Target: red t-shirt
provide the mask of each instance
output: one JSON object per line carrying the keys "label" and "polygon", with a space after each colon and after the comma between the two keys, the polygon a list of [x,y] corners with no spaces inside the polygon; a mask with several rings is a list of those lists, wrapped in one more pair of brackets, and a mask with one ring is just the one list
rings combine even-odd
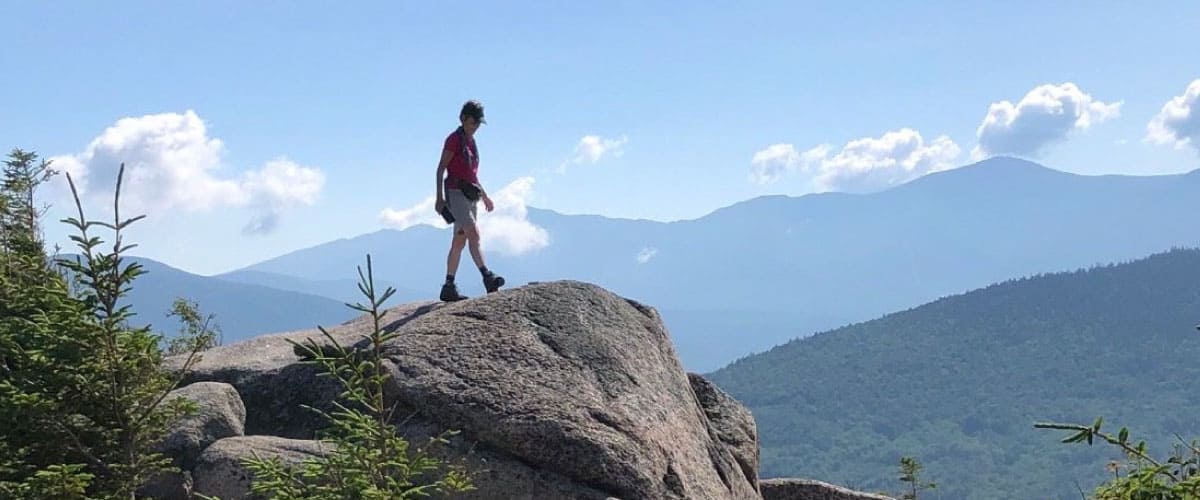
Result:
{"label": "red t-shirt", "polygon": [[[470,183],[478,183],[477,177],[479,158],[477,146],[473,138],[467,138],[460,127],[450,134],[445,140],[443,151],[451,151],[453,155],[447,167],[448,174],[444,184],[446,189],[458,189],[456,181],[460,180]],[[466,139],[468,148],[464,148],[462,144],[462,139]]]}

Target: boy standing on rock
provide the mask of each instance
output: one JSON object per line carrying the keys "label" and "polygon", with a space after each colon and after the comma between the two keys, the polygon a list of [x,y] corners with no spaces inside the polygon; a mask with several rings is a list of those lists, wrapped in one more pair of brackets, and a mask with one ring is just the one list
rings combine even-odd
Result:
{"label": "boy standing on rock", "polygon": [[437,177],[435,210],[449,222],[453,222],[453,235],[447,259],[447,275],[440,293],[440,299],[447,302],[462,300],[468,298],[460,294],[454,280],[464,246],[468,246],[473,260],[481,273],[485,289],[489,293],[497,291],[505,282],[503,277],[497,275],[487,268],[480,244],[480,233],[476,223],[477,203],[481,199],[488,213],[494,210],[494,204],[478,180],[479,152],[473,136],[481,125],[485,123],[483,105],[474,99],[463,104],[459,118],[461,125],[446,138],[437,169]]}

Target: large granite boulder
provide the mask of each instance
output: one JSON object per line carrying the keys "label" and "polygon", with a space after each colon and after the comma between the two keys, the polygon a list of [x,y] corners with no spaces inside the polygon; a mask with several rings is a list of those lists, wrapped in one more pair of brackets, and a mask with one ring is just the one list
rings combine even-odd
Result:
{"label": "large granite boulder", "polygon": [[[395,424],[416,444],[445,428],[462,432],[437,452],[474,470],[477,490],[460,498],[681,499],[759,499],[754,426],[744,408],[702,383],[700,397],[679,362],[660,317],[652,308],[627,300],[592,285],[567,281],[531,285],[452,304],[410,304],[388,310],[385,329],[400,334],[385,346],[385,365],[391,375],[386,391],[400,407]],[[311,439],[323,422],[300,405],[327,407],[340,389],[301,361],[287,341],[321,337],[313,330],[261,337],[206,352],[187,380],[226,382],[236,387],[247,407],[246,433]],[[341,344],[353,344],[371,329],[368,317],[328,329]],[[198,492],[207,493],[200,471],[204,458],[195,473]]]}
{"label": "large granite boulder", "polygon": [[[302,363],[291,342],[303,343],[311,339],[325,345],[325,337],[314,325],[313,329],[265,335],[205,351],[200,359],[185,376],[184,383],[203,381],[225,382],[235,387],[246,407],[245,433],[249,435],[269,435],[299,439],[316,439],[315,430],[325,427],[325,422],[317,413],[302,406],[306,405],[329,411],[341,388],[333,379],[319,376],[320,370],[313,365]],[[329,326],[325,328],[340,345],[352,346],[370,332],[372,325],[370,317],[365,315],[340,325]],[[435,309],[438,305],[429,303],[416,303],[394,307],[387,312],[387,328],[395,329],[410,319]],[[180,369],[184,360],[183,355],[166,359],[167,368]]]}
{"label": "large granite boulder", "polygon": [[576,282],[555,282],[528,286],[478,299],[450,304],[406,322],[384,351],[392,371],[390,390],[402,404],[439,425],[460,430],[480,446],[501,451],[524,463],[565,476],[575,482],[623,499],[709,499],[758,498],[756,470],[744,470],[732,449],[719,439],[679,362],[660,317],[652,308],[627,300],[592,285]]}

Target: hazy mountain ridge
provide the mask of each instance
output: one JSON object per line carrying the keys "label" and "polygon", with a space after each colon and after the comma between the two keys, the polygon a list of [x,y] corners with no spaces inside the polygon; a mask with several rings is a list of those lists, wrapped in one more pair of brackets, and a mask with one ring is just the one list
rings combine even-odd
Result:
{"label": "hazy mountain ridge", "polygon": [[[1183,215],[1200,212],[1200,176],[1196,173],[1147,177],[1075,175],[1014,158],[997,158],[930,175],[886,191],[870,194],[822,193],[797,197],[766,196],[731,205],[697,219],[669,223],[562,214],[530,208],[528,218],[549,232],[551,245],[518,257],[489,251],[489,265],[516,283],[570,278],[590,281],[660,308],[690,369],[711,370],[737,357],[795,338],[1015,277],[1140,257],[1175,246],[1200,245],[1200,235]],[[449,232],[419,225],[402,231],[383,230],[286,254],[245,268],[315,280],[345,279],[368,252],[374,255],[378,277],[433,298],[442,279]],[[458,280],[467,295],[481,295],[482,287],[466,256]],[[671,314],[689,311],[729,311],[719,328],[712,322]],[[645,248],[654,254],[643,264],[636,257]],[[757,319],[763,316],[787,320],[765,324]]]}
{"label": "hazy mountain ridge", "polygon": [[1200,375],[1200,337],[1194,328],[1200,316],[1200,250],[1175,250],[1132,262],[1012,280],[792,342],[736,362],[708,376],[749,407],[759,423],[764,476],[821,477],[864,489],[885,488],[901,455],[918,455],[946,498],[1076,498],[1074,481],[1093,486],[1105,476],[1104,462],[1117,457],[1111,449],[1059,445],[1060,435],[1031,428],[1035,421],[1089,422],[1102,415],[1110,425],[1126,425],[1159,456],[1166,453],[1175,433],[1189,438],[1200,435],[1200,424],[1188,415],[1200,402],[1193,383]]}
{"label": "hazy mountain ridge", "polygon": [[[352,304],[362,302],[364,298],[357,286],[357,277],[334,280],[310,280],[279,274],[260,271],[243,270],[217,275],[213,277],[226,281],[263,286],[278,290],[294,291],[310,295],[328,298],[344,303]],[[376,285],[381,291],[390,285],[397,290],[392,301],[402,303],[429,300],[428,294],[419,291],[401,288],[384,281],[377,281]]]}
{"label": "hazy mountain ridge", "polygon": [[240,283],[192,274],[146,258],[135,258],[147,272],[136,280],[125,302],[133,305],[135,313],[134,323],[152,325],[157,330],[167,334],[178,332],[178,321],[167,316],[176,297],[181,297],[197,302],[203,314],[213,314],[215,323],[220,328],[225,342],[232,342],[267,333],[312,328],[316,326],[338,324],[358,314],[340,302],[321,296],[277,289],[255,284]]}

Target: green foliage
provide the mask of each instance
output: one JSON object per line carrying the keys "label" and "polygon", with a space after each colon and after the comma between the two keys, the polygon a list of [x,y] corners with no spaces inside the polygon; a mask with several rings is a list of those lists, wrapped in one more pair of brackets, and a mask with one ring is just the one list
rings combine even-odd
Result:
{"label": "green foliage", "polygon": [[35,243],[40,250],[40,239],[39,220],[44,211],[44,207],[39,207],[35,200],[36,189],[58,172],[50,168],[49,160],[38,161],[37,153],[14,149],[4,163],[2,184],[0,184],[0,240],[0,247],[10,251],[15,247],[20,247],[27,251],[33,251]]}
{"label": "green foliage", "polygon": [[1137,429],[1148,443],[1172,443],[1173,435],[1200,436],[1200,423],[1190,409],[1199,408],[1200,338],[1194,327],[1200,299],[1200,250],[1175,250],[1133,262],[1011,281],[795,341],[744,359],[709,375],[711,380],[747,406],[755,416],[760,436],[762,477],[810,477],[867,491],[895,490],[895,463],[899,456],[919,455],[926,474],[937,479],[938,489],[921,496],[960,500],[1021,499],[1080,499],[1076,483],[1088,485],[1105,481],[1104,463],[1124,458],[1116,449],[1088,455],[1057,445],[1046,433],[1030,432],[1030,421],[1091,421],[1097,414]]}
{"label": "green foliage", "polygon": [[94,476],[84,470],[84,466],[79,464],[69,465],[50,465],[41,470],[37,470],[32,476],[19,483],[0,483],[0,498],[43,499],[68,500],[89,500],[96,497],[89,496],[87,492]]}
{"label": "green foliage", "polygon": [[[1071,435],[1063,439],[1063,443],[1086,443],[1090,445],[1099,438],[1121,449],[1127,460],[1125,467],[1118,462],[1110,462],[1108,469],[1114,478],[1096,488],[1093,498],[1099,500],[1200,500],[1200,476],[1197,472],[1200,459],[1200,448],[1195,441],[1187,443],[1177,436],[1180,443],[1168,459],[1159,461],[1148,454],[1145,441],[1140,441],[1135,445],[1129,439],[1129,430],[1123,426],[1115,436],[1101,431],[1103,419],[1099,418],[1090,426],[1074,424],[1042,423],[1034,424],[1035,428],[1073,431]],[[1129,468],[1128,472],[1122,475],[1121,468]]]}
{"label": "green foliage", "polygon": [[[135,490],[153,474],[165,469],[170,462],[150,449],[165,435],[168,425],[195,406],[183,398],[165,398],[178,381],[161,368],[160,336],[144,328],[129,328],[130,308],[117,305],[142,271],[138,265],[125,262],[123,254],[134,246],[122,243],[122,231],[142,217],[121,220],[119,208],[122,167],[114,197],[114,218],[111,223],[87,220],[76,192],[77,217],[64,220],[79,232],[72,237],[82,252],[76,260],[59,262],[78,286],[75,292],[49,263],[41,245],[4,253],[4,271],[0,276],[0,426],[0,495],[22,498],[133,498]],[[112,231],[114,241],[110,251],[102,251],[103,240],[92,233],[97,226]],[[197,358],[193,351],[184,367],[185,372]],[[17,207],[32,206],[29,198]],[[34,224],[11,227],[36,228]],[[73,194],[76,187],[68,174]]]}
{"label": "green foliage", "polygon": [[32,479],[28,483],[26,492],[30,498],[81,499],[87,498],[86,492],[94,476],[84,471],[84,466],[76,463],[71,465],[52,465],[35,473]]}
{"label": "green foliage", "polygon": [[38,221],[44,210],[38,206],[35,197],[37,188],[56,173],[45,159],[39,162],[37,153],[14,149],[4,163],[3,178],[0,182],[0,261],[4,266],[5,275],[14,276],[20,273],[31,273],[21,277],[28,281],[37,280],[40,269],[47,267],[47,258],[43,249]]}
{"label": "green foliage", "polygon": [[[286,465],[278,459],[248,459],[245,463],[255,476],[252,491],[277,500],[299,500],[404,499],[422,497],[435,493],[453,493],[473,489],[468,476],[462,467],[449,465],[420,449],[412,449],[392,423],[395,405],[386,400],[383,387],[387,377],[383,364],[383,345],[398,333],[382,331],[380,306],[396,291],[389,287],[377,298],[369,254],[366,273],[359,267],[359,288],[369,305],[355,304],[351,308],[370,314],[373,319],[373,331],[366,337],[368,348],[365,353],[345,348],[323,328],[319,328],[329,347],[312,340],[292,344],[307,362],[319,365],[323,370],[322,375],[335,378],[344,389],[332,412],[324,412],[311,408],[324,416],[331,426],[324,435],[331,449],[325,456],[308,460],[298,466]],[[445,444],[450,433],[431,439],[430,446]]]}
{"label": "green foliage", "polygon": [[210,314],[205,316],[200,313],[198,303],[179,297],[173,303],[169,316],[178,318],[181,324],[180,332],[168,340],[165,355],[170,356],[195,352],[201,352],[220,345],[219,331],[213,323],[214,316]]}
{"label": "green foliage", "polygon": [[899,500],[917,500],[919,491],[937,488],[934,482],[923,482],[920,476],[923,466],[913,457],[904,456],[900,460],[900,472],[899,481],[909,484],[907,490],[900,495]]}

